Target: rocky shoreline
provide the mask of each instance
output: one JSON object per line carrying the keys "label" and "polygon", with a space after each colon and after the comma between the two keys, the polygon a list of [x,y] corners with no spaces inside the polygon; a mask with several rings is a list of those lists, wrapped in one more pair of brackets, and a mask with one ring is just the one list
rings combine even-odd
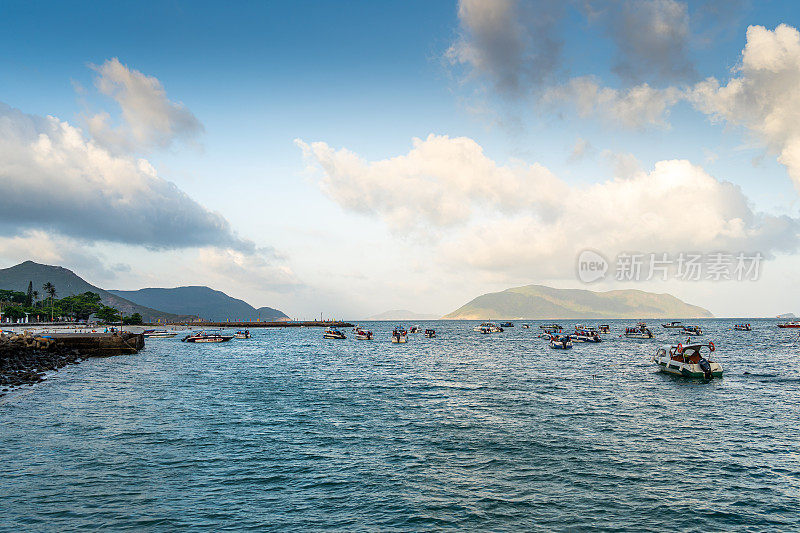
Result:
{"label": "rocky shoreline", "polygon": [[82,356],[79,350],[67,348],[63,342],[55,339],[32,335],[28,331],[24,334],[14,335],[0,334],[0,397],[14,388],[38,383],[44,380],[45,372],[58,370],[69,364],[77,364],[80,360],[84,360],[89,356]]}

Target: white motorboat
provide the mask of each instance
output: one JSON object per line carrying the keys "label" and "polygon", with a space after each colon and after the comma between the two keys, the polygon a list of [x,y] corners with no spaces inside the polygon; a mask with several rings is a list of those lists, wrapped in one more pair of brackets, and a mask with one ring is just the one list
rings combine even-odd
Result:
{"label": "white motorboat", "polygon": [[653,335],[652,331],[648,328],[645,323],[640,323],[635,327],[627,327],[625,330],[624,335],[626,338],[647,339],[652,339]]}
{"label": "white motorboat", "polygon": [[345,334],[337,329],[329,328],[324,331],[323,338],[326,339],[335,339],[340,340],[346,338]]}
{"label": "white motorboat", "polygon": [[424,332],[424,336],[427,338],[432,338],[436,337],[436,333],[434,329],[426,329]]}
{"label": "white motorboat", "polygon": [[662,324],[663,329],[664,328],[671,329],[680,329],[684,328],[682,322],[678,321],[674,321],[666,324]]}
{"label": "white motorboat", "polygon": [[371,340],[373,339],[373,335],[372,331],[366,331],[359,327],[355,331],[355,338],[358,340]]}
{"label": "white motorboat", "polygon": [[693,336],[699,336],[703,335],[702,329],[698,326],[694,325],[686,325],[688,326],[683,326],[682,330],[679,334],[685,334]]}
{"label": "white motorboat", "polygon": [[684,347],[681,343],[676,346],[666,345],[659,348],[651,360],[659,366],[661,371],[676,375],[694,378],[712,379],[714,377],[722,377],[723,371],[721,364],[710,359],[710,354],[716,351],[713,341],[706,344],[688,344]]}
{"label": "white motorboat", "polygon": [[482,333],[493,333],[502,332],[503,328],[494,323],[490,322],[486,322],[474,327],[473,330],[474,331]]}
{"label": "white motorboat", "polygon": [[249,330],[239,330],[233,335],[237,339],[247,339],[251,338],[251,334],[250,334]]}
{"label": "white motorboat", "polygon": [[218,343],[230,341],[233,337],[233,335],[224,335],[219,332],[210,332],[208,333],[200,331],[188,335],[182,339],[182,342],[197,343]]}
{"label": "white motorboat", "polygon": [[737,331],[751,331],[752,329],[750,324],[748,323],[744,323],[746,324],[737,324],[734,326],[734,330]]}
{"label": "white motorboat", "polygon": [[144,337],[149,338],[171,338],[176,336],[178,332],[163,330],[145,330],[143,333]]}
{"label": "white motorboat", "polygon": [[406,330],[402,326],[398,326],[393,330],[391,338],[391,343],[406,343],[408,334]]}
{"label": "white motorboat", "polygon": [[562,350],[570,349],[574,346],[569,335],[559,336],[557,335],[552,337],[549,344],[552,349],[564,349]]}
{"label": "white motorboat", "polygon": [[592,329],[577,329],[576,327],[576,331],[569,337],[573,342],[577,342],[596,343],[602,342],[602,339],[596,331]]}

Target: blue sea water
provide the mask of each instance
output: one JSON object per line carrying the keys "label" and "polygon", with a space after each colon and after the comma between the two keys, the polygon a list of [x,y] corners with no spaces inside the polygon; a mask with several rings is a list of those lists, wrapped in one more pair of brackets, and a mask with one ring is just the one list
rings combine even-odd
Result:
{"label": "blue sea water", "polygon": [[753,321],[753,332],[732,332],[733,320],[699,320],[715,346],[726,376],[706,383],[658,373],[649,359],[658,344],[683,339],[652,323],[657,340],[625,340],[618,335],[630,321],[612,321],[612,332],[601,345],[577,344],[572,351],[555,351],[537,337],[539,321],[489,336],[472,332],[473,322],[422,322],[438,331],[434,340],[413,334],[404,346],[389,343],[390,323],[365,323],[377,333],[375,341],[323,340],[321,328],[253,330],[254,338],[215,345],[182,344],[178,339],[151,339],[141,354],[86,361],[58,372],[41,384],[0,397],[0,531],[96,529],[148,531],[205,530],[529,530],[536,531],[593,529],[621,531],[800,530],[800,343],[796,331],[776,329],[774,321]]}

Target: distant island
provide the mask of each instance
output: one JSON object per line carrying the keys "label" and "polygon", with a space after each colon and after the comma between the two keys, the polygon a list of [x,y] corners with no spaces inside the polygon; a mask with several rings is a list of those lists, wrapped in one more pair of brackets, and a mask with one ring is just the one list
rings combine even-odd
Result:
{"label": "distant island", "polygon": [[777,315],[777,318],[782,319],[794,319],[798,317],[793,313],[786,313],[784,314]]}
{"label": "distant island", "polygon": [[474,299],[458,309],[444,316],[443,319],[592,319],[599,318],[608,319],[619,318],[636,319],[665,318],[713,318],[712,314],[704,308],[686,303],[668,294],[657,294],[634,289],[599,292],[581,289],[557,289],[540,285],[528,285],[520,287],[510,288],[500,292],[485,294]]}
{"label": "distant island", "polygon": [[365,320],[383,321],[394,320],[402,321],[423,320],[434,320],[439,318],[439,315],[435,314],[427,314],[417,313],[407,310],[389,310],[366,318]]}

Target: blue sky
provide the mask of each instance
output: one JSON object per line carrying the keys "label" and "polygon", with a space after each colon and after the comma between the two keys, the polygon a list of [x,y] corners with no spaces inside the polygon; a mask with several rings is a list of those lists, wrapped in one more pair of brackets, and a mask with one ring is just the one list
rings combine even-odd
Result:
{"label": "blue sky", "polygon": [[[647,243],[649,251],[713,250],[728,246],[763,251],[773,257],[761,281],[737,285],[715,283],[640,283],[637,288],[671,292],[722,315],[772,314],[789,310],[797,296],[781,290],[781,281],[795,271],[797,190],[790,154],[795,133],[788,124],[766,132],[769,119],[744,106],[748,93],[726,101],[723,92],[700,92],[702,80],[713,76],[724,88],[731,78],[743,78],[777,113],[797,95],[782,82],[794,75],[790,67],[770,79],[758,65],[750,71],[737,70],[747,45],[778,43],[778,24],[797,27],[800,11],[793,2],[684,2],[665,0],[577,3],[500,1],[493,4],[470,2],[281,2],[47,3],[3,2],[0,23],[0,102],[31,117],[52,116],[80,130],[82,137],[132,165],[144,158],[162,180],[190,199],[182,216],[171,216],[169,194],[157,193],[138,210],[125,203],[130,215],[166,221],[162,234],[135,239],[111,231],[78,235],[68,217],[37,221],[4,220],[6,240],[0,243],[0,267],[31,258],[65,265],[101,286],[113,288],[207,284],[258,305],[277,306],[296,316],[333,315],[359,317],[394,308],[444,314],[480,293],[530,282],[581,287],[570,265],[579,249],[600,240],[607,255]],[[706,234],[619,238],[613,223],[592,227],[589,221],[553,214],[554,205],[507,191],[488,202],[481,182],[510,173],[525,192],[542,186],[520,168],[538,163],[554,175],[573,198],[605,198],[614,179],[634,179],[633,200],[644,216],[682,209],[677,191],[656,199],[649,192],[680,171],[674,164],[663,178],[648,177],[659,161],[688,160],[712,179],[705,194],[689,201],[714,207],[699,226],[726,228]],[[122,103],[117,96],[139,79],[157,79],[156,93]],[[406,160],[414,139],[432,135],[448,137],[419,156]],[[145,131],[185,113],[200,127]],[[469,183],[447,171],[484,163],[489,170]],[[566,260],[546,250],[540,235],[558,232]],[[575,88],[586,79],[615,95],[604,100]],[[109,175],[97,194],[113,196],[126,179]],[[644,84],[655,93],[645,103],[624,99]],[[106,113],[111,127],[102,134],[89,120]],[[12,172],[0,176],[10,188],[27,177]],[[504,89],[498,75],[521,80],[516,90]],[[666,32],[664,38],[648,38],[647,24]],[[124,145],[112,143],[109,132],[129,137]],[[724,195],[727,182],[739,187],[734,199]],[[748,26],[762,25],[767,33],[749,36]],[[207,237],[186,238],[197,227],[206,228]],[[205,211],[218,214],[229,227],[215,231],[218,220]],[[94,187],[84,167],[81,184]],[[595,289],[620,288],[610,280]],[[485,228],[502,229],[489,240]],[[476,144],[455,146],[461,137]],[[551,18],[545,31],[536,24]],[[102,92],[102,79],[114,87]],[[24,164],[42,165],[35,157]]]}

